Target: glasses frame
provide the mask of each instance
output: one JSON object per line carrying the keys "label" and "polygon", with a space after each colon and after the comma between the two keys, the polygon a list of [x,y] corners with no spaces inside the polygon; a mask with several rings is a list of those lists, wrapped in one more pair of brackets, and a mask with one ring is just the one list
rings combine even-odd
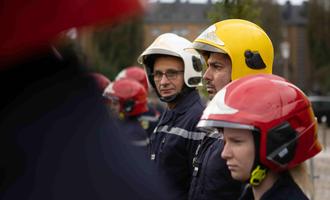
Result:
{"label": "glasses frame", "polygon": [[[176,79],[177,79],[177,78],[180,73],[184,73],[184,70],[177,70],[171,69],[164,72],[158,71],[156,73],[154,72],[151,74],[153,78],[154,81],[157,82],[161,81],[163,79],[164,75],[165,75],[165,76],[168,80],[172,81]],[[158,78],[155,77],[158,76]],[[172,75],[169,75],[170,74]]]}

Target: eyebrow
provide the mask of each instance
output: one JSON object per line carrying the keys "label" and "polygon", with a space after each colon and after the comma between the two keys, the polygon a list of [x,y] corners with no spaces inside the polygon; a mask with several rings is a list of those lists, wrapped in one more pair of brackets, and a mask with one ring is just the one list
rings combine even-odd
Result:
{"label": "eyebrow", "polygon": [[210,61],[212,62],[207,62],[208,65],[216,65],[217,64],[224,65],[224,62],[218,61]]}

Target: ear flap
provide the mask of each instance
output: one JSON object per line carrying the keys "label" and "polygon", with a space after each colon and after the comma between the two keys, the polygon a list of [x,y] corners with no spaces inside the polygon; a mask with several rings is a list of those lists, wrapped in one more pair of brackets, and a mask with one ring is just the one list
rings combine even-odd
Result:
{"label": "ear flap", "polygon": [[295,152],[296,148],[296,144],[297,136],[296,132],[291,126],[288,122],[285,122],[270,130],[267,135],[267,144],[266,151],[267,159],[272,161],[276,163],[276,164],[285,165],[289,163],[294,157]]}
{"label": "ear flap", "polygon": [[128,113],[133,111],[135,105],[135,101],[133,99],[130,99],[126,100],[123,104],[123,109],[125,113]]}
{"label": "ear flap", "polygon": [[252,69],[262,69],[266,68],[266,66],[262,58],[259,53],[260,52],[256,52],[258,51],[253,52],[250,50],[246,50],[244,54],[245,58],[245,61],[248,67],[250,67]]}
{"label": "ear flap", "polygon": [[[203,69],[203,65],[201,60],[195,56],[192,56],[192,61],[193,67],[196,72],[201,72]],[[198,76],[194,77],[190,77],[188,80],[188,83],[192,85],[196,85],[200,83],[202,78]]]}

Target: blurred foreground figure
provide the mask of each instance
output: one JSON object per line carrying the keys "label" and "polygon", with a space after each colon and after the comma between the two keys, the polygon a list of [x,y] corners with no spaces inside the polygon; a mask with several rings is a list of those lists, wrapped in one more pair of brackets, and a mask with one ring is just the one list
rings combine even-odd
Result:
{"label": "blurred foreground figure", "polygon": [[[77,60],[73,52],[66,50],[53,48],[48,43],[58,32],[68,28],[90,24],[109,19],[116,20],[120,17],[130,15],[141,10],[138,1],[114,1],[104,0],[82,1],[67,0],[52,1],[38,0],[32,2],[13,0],[0,2],[6,7],[0,11],[1,25],[7,24],[6,28],[1,33],[0,59],[1,63],[0,84],[2,94],[0,112],[0,199],[4,200],[31,199],[35,200],[110,199],[167,199],[161,180],[153,173],[154,169],[149,165],[142,152],[132,148],[120,134],[120,128],[115,125],[112,118],[108,114],[94,79],[85,75],[84,67]],[[14,31],[20,31],[20,36]],[[34,23],[25,24],[30,21]]]}
{"label": "blurred foreground figure", "polygon": [[103,92],[104,90],[111,82],[107,77],[100,73],[94,72],[89,72],[91,73],[87,73],[87,75],[94,79],[98,88],[100,93],[103,95]]}

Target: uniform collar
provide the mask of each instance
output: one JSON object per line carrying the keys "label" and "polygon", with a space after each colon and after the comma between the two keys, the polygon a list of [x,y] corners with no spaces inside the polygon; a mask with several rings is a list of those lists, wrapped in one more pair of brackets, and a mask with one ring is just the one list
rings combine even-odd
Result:
{"label": "uniform collar", "polygon": [[186,112],[196,101],[200,100],[200,97],[196,89],[194,90],[193,90],[186,95],[181,97],[178,101],[178,102],[174,109],[170,109],[170,111],[174,111],[179,114],[182,114]]}
{"label": "uniform collar", "polygon": [[172,109],[167,108],[164,112],[161,121],[160,119],[160,124],[166,124],[171,121],[175,121],[176,117],[185,113],[188,109],[192,107],[192,106],[196,101],[200,100],[200,97],[197,91],[198,90],[193,90],[186,95],[181,97],[179,101],[176,106]]}

